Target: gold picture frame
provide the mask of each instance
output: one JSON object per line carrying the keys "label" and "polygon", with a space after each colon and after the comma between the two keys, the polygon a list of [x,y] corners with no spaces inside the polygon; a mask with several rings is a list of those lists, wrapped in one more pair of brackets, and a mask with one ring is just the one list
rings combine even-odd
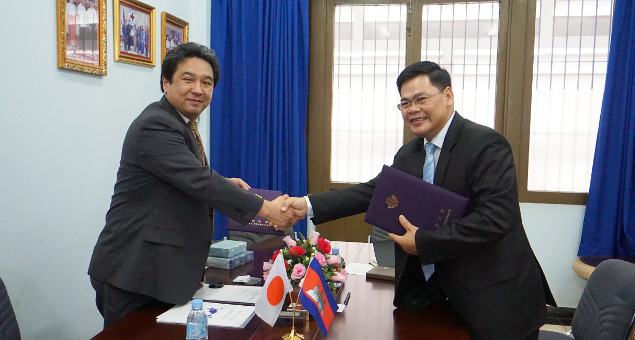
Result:
{"label": "gold picture frame", "polygon": [[107,72],[106,56],[107,32],[106,0],[57,0],[58,52],[58,68],[105,76]]}
{"label": "gold picture frame", "polygon": [[136,0],[113,0],[114,36],[114,60],[116,61],[151,67],[155,67],[155,8]]}
{"label": "gold picture frame", "polygon": [[188,42],[189,27],[189,23],[166,12],[162,12],[161,21],[162,21],[161,30],[161,62],[168,51],[173,48],[183,43]]}

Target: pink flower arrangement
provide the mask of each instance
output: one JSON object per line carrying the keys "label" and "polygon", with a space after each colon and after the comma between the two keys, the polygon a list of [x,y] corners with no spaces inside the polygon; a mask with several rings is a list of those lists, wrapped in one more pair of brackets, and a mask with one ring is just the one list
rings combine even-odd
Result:
{"label": "pink flower arrangement", "polygon": [[324,266],[329,263],[328,262],[326,259],[325,255],[321,253],[318,251],[319,252],[315,252],[314,256],[316,260],[320,263],[321,266]]}
{"label": "pink flower arrangement", "polygon": [[287,247],[275,251],[271,259],[267,262],[263,262],[263,278],[266,280],[274,260],[279,253],[282,253],[288,276],[293,285],[298,285],[303,280],[310,262],[313,257],[320,263],[323,274],[332,292],[335,294],[337,286],[345,281],[347,276],[342,259],[339,255],[331,254],[331,245],[329,241],[319,237],[319,232],[312,232],[307,239],[302,237],[296,241],[287,236],[283,240]]}
{"label": "pink flower arrangement", "polygon": [[297,263],[293,268],[291,275],[291,279],[294,280],[298,280],[303,278],[306,273],[306,267],[300,263]]}

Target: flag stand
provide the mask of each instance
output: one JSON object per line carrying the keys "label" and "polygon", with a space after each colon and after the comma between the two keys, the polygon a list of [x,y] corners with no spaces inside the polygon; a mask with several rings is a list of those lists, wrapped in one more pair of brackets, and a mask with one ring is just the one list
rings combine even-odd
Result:
{"label": "flag stand", "polygon": [[289,294],[292,307],[292,327],[290,333],[288,333],[282,336],[282,340],[303,340],[304,338],[303,334],[297,333],[296,334],[295,327],[295,321],[296,307],[297,303],[299,300],[299,293],[298,296],[295,302],[292,301],[292,297],[291,292]]}

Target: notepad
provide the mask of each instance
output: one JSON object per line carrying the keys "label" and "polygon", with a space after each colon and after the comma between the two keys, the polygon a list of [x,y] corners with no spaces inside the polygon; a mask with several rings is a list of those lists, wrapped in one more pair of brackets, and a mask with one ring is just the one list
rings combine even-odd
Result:
{"label": "notepad", "polygon": [[225,285],[220,288],[209,288],[206,284],[194,293],[193,299],[202,299],[205,301],[226,302],[231,303],[255,304],[262,289],[262,287],[255,286],[233,285]]}
{"label": "notepad", "polygon": [[[235,305],[207,302],[203,302],[203,310],[207,317],[208,326],[217,327],[244,328],[251,319],[255,313],[255,306]],[[191,309],[191,302],[182,305],[178,305],[163,313],[156,317],[157,323],[180,324],[186,324],[188,314]]]}

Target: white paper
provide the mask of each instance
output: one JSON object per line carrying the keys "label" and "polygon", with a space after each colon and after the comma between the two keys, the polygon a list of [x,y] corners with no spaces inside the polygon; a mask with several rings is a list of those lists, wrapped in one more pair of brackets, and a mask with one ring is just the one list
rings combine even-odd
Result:
{"label": "white paper", "polygon": [[238,276],[232,281],[235,283],[243,283],[247,282],[247,281],[250,277],[250,275],[241,275],[243,276]]}
{"label": "white paper", "polygon": [[229,302],[236,303],[255,304],[260,294],[262,287],[235,285],[226,285],[221,288],[209,288],[208,285],[205,285],[194,294],[193,299],[202,299],[206,301]]}
{"label": "white paper", "polygon": [[358,275],[365,275],[367,271],[368,271],[373,268],[373,266],[367,263],[346,263],[346,268],[345,266],[346,272],[347,274]]}
{"label": "white paper", "polygon": [[[255,306],[222,304],[218,303],[204,302],[203,307],[208,320],[208,326],[217,327],[243,328],[251,319],[255,313]],[[191,308],[191,302],[182,305],[178,305],[156,317],[157,323],[182,324],[187,324],[187,316]]]}

